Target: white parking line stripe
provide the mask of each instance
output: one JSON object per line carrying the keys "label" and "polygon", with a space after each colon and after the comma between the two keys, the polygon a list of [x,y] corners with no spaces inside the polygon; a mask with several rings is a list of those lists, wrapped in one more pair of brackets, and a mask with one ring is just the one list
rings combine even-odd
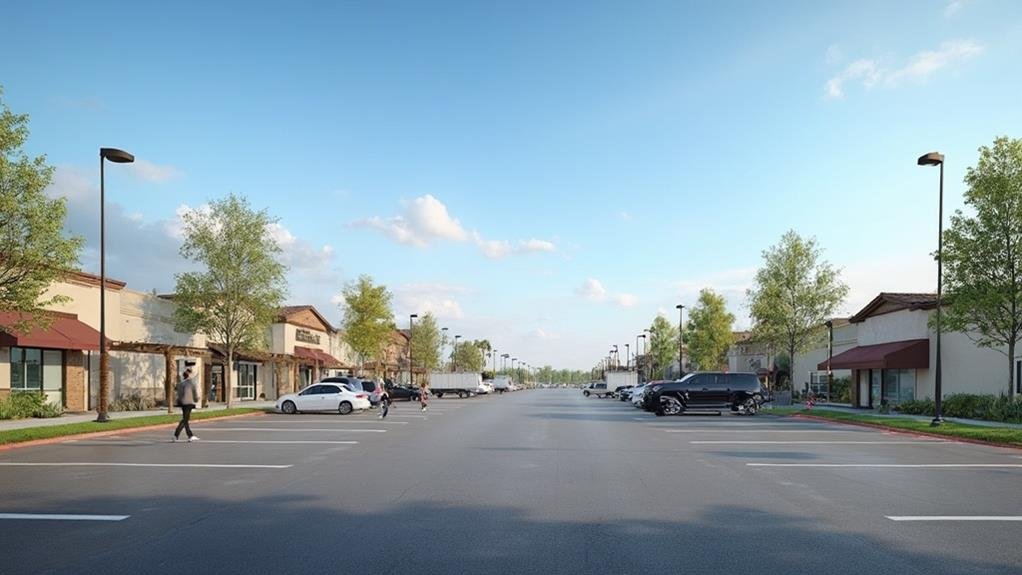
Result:
{"label": "white parking line stripe", "polygon": [[694,445],[910,445],[916,443],[947,443],[942,439],[921,439],[914,441],[729,441],[725,440],[713,441],[688,441]]}
{"label": "white parking line stripe", "polygon": [[334,422],[326,420],[285,420],[263,421],[247,421],[246,424],[263,423],[274,425],[282,423],[309,423],[328,424],[333,423],[342,424],[367,424],[371,423],[378,424],[392,424],[407,425],[409,421],[395,421],[388,418],[382,420],[377,418],[360,420],[358,419],[339,421]]}
{"label": "white parking line stripe", "polygon": [[345,441],[341,440],[337,441],[323,440],[234,440],[203,440],[198,444],[289,444],[357,444],[360,442],[351,440]]}
{"label": "white parking line stripe", "polygon": [[892,521],[907,522],[934,521],[1022,521],[1022,516],[885,516]]}
{"label": "white parking line stripe", "polygon": [[175,463],[136,463],[114,462],[0,462],[0,466],[22,467],[136,467],[175,468],[220,468],[243,469],[247,468],[256,469],[284,469],[292,467],[292,465],[260,465],[238,464],[197,464]]}
{"label": "white parking line stripe", "polygon": [[348,429],[326,428],[246,428],[232,428],[210,427],[204,427],[200,428],[196,427],[195,430],[207,433],[213,431],[269,431],[292,432],[308,432],[312,431],[335,432],[360,433],[384,433],[388,430],[378,429]]}
{"label": "white parking line stripe", "polygon": [[662,429],[662,431],[669,433],[868,433],[868,431],[838,430],[810,429],[801,430],[787,429],[753,429],[748,429]]}
{"label": "white parking line stripe", "polygon": [[0,520],[50,520],[73,521],[120,521],[129,518],[129,515],[86,515],[64,514],[41,514],[19,513],[0,513]]}
{"label": "white parking line stripe", "polygon": [[959,464],[889,464],[845,463],[840,464],[834,463],[746,463],[747,466],[760,467],[811,467],[834,468],[1022,468],[1022,464],[1006,463],[997,463],[985,464],[981,463]]}

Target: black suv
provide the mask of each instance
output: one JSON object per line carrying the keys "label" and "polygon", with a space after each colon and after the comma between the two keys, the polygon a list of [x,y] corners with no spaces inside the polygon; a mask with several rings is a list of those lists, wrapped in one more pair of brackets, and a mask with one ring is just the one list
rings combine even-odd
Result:
{"label": "black suv", "polygon": [[755,373],[696,372],[688,375],[680,380],[652,386],[647,405],[656,411],[657,415],[677,415],[689,409],[730,410],[740,414],[755,415],[764,401],[764,395],[759,379]]}
{"label": "black suv", "polygon": [[420,393],[419,389],[406,386],[387,385],[385,388],[391,400],[394,401],[406,399],[409,401],[419,401]]}

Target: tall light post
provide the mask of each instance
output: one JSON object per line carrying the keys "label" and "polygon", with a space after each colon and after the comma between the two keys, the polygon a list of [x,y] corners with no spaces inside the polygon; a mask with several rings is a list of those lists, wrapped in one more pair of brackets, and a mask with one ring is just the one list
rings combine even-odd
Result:
{"label": "tall light post", "polygon": [[827,403],[831,402],[831,398],[833,379],[831,364],[833,356],[833,320],[827,320],[826,325],[828,329],[829,336],[828,337],[828,348],[827,371],[828,376],[827,389]]}
{"label": "tall light post", "polygon": [[625,345],[626,349],[626,370],[630,368],[631,364],[630,363],[631,356],[630,351],[630,344],[626,343]]}
{"label": "tall light post", "polygon": [[493,348],[491,352],[491,355],[493,367],[492,369],[493,371],[493,375],[495,378],[497,374],[496,367],[496,362],[498,349],[497,348]]}
{"label": "tall light post", "polygon": [[105,263],[105,161],[116,163],[134,163],[134,156],[126,151],[114,148],[100,148],[100,178],[101,182],[100,197],[100,337],[99,347],[100,359],[99,375],[100,385],[97,409],[97,422],[109,422],[108,409],[109,381],[109,362],[105,326],[105,304],[106,286]]}
{"label": "tall light post", "polygon": [[680,311],[679,320],[679,378],[684,375],[684,346],[683,323],[683,317],[685,306],[679,303],[676,307]]}
{"label": "tall light post", "polygon": [[613,345],[613,350],[614,364],[615,370],[619,365],[619,350],[618,345]]}
{"label": "tall light post", "polygon": [[[442,327],[441,330],[442,334],[441,345],[441,357],[445,351],[448,329],[450,328]],[[441,363],[441,371],[443,366]]]}
{"label": "tall light post", "polygon": [[943,199],[943,180],[945,156],[937,152],[930,152],[918,158],[917,165],[924,166],[938,165],[940,169],[939,174],[938,240],[937,299],[936,325],[935,392],[935,417],[931,422],[931,426],[938,426],[943,423],[942,414],[942,379],[941,356],[941,342],[942,274]]}
{"label": "tall light post", "polygon": [[[643,351],[646,356],[646,361],[647,365],[649,363],[648,350],[648,346],[645,333],[636,335],[636,347],[638,351],[639,346],[638,342],[641,337],[643,344]],[[638,363],[637,363],[636,367],[639,368]]]}
{"label": "tall light post", "polygon": [[454,340],[452,356],[452,370],[457,373],[457,355],[456,357],[458,341],[462,336],[460,335],[455,335]]}
{"label": "tall light post", "polygon": [[416,314],[411,314],[409,317],[409,341],[408,345],[409,365],[409,385],[414,387],[414,374],[413,351],[412,341],[414,326],[414,320],[419,316]]}
{"label": "tall light post", "polygon": [[515,363],[516,363],[518,359],[513,357],[511,359],[511,369],[512,379],[513,381],[517,372],[516,371]]}

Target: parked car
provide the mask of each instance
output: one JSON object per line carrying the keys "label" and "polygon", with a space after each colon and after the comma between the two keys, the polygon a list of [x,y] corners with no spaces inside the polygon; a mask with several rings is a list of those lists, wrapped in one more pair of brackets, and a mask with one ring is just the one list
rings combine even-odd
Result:
{"label": "parked car", "polygon": [[629,400],[632,405],[638,408],[642,408],[642,402],[646,388],[648,387],[648,384],[644,384],[635,387],[630,390],[629,396]]}
{"label": "parked car", "polygon": [[376,406],[380,401],[373,401],[373,395],[376,390],[378,384],[374,380],[368,379],[364,379],[348,376],[333,376],[321,379],[320,383],[339,383],[344,385],[356,393],[365,392],[370,399],[372,406]]}
{"label": "parked car", "polygon": [[398,386],[392,385],[386,387],[387,392],[390,397],[391,401],[398,401],[403,400],[414,401],[418,401],[420,396],[419,388],[415,388],[408,386]]}
{"label": "parked car", "polygon": [[276,411],[287,414],[293,414],[301,412],[328,411],[336,411],[342,414],[348,414],[355,410],[364,410],[369,409],[371,405],[367,394],[363,392],[355,392],[345,385],[338,383],[318,383],[310,386],[298,393],[284,395],[277,400],[275,406]]}
{"label": "parked car", "polygon": [[613,392],[607,389],[607,383],[603,381],[598,381],[590,384],[583,389],[583,396],[588,397],[594,395],[600,398],[604,398],[612,396]]}
{"label": "parked car", "polygon": [[697,372],[688,375],[677,381],[653,385],[651,391],[648,403],[652,405],[658,415],[676,415],[690,409],[729,410],[740,414],[755,415],[764,401],[764,393],[757,375],[753,373]]}
{"label": "parked car", "polygon": [[618,397],[620,401],[624,402],[629,400],[631,395],[631,390],[636,386],[632,385],[622,385],[617,387],[616,386],[614,393]]}

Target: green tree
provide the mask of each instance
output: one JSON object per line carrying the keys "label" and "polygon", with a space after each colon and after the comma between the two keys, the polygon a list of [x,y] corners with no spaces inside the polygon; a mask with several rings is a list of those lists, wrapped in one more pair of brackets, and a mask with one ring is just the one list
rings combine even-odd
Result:
{"label": "green tree", "polygon": [[266,230],[277,221],[264,210],[254,211],[245,198],[231,194],[225,198],[211,202],[209,212],[191,211],[184,216],[184,242],[180,250],[181,255],[202,267],[201,271],[181,273],[176,276],[175,301],[179,304],[175,311],[175,322],[180,330],[202,332],[225,347],[228,367],[225,374],[225,395],[228,406],[232,404],[233,395],[232,368],[236,351],[266,348],[267,332],[287,294],[286,267],[279,260],[281,248]]}
{"label": "green tree", "polygon": [[968,188],[964,202],[974,210],[975,215],[967,216],[959,210],[952,216],[950,228],[944,232],[943,269],[946,294],[943,321],[947,329],[963,332],[980,346],[992,348],[1007,355],[1008,393],[1011,397],[1015,389],[1013,367],[1016,345],[1022,337],[1022,140],[1000,137],[995,140],[992,147],[981,147],[977,166],[968,168],[965,178]]}
{"label": "green tree", "polygon": [[411,334],[411,348],[415,365],[428,371],[436,370],[440,363],[441,332],[434,316],[430,313],[425,313],[413,326]]}
{"label": "green tree", "polygon": [[756,273],[754,287],[748,290],[750,314],[754,322],[753,337],[773,347],[787,351],[789,358],[805,351],[823,336],[824,322],[834,314],[848,292],[848,288],[840,279],[839,271],[820,259],[821,251],[815,239],[804,239],[792,230],[783,235],[779,243],[763,252],[764,265]]}
{"label": "green tree", "polygon": [[394,328],[394,319],[391,307],[392,295],[384,285],[375,285],[370,275],[361,275],[358,280],[347,284],[342,290],[344,315],[342,323],[343,338],[359,356],[359,368],[360,374],[366,360],[378,360],[383,352]]}
{"label": "green tree", "polygon": [[[63,227],[67,211],[65,198],[49,199],[44,191],[52,180],[53,168],[47,164],[45,156],[29,158],[22,148],[29,137],[28,116],[13,113],[2,100],[3,92],[0,88],[0,312],[37,312],[46,307],[70,301],[66,296],[53,295],[43,298],[50,284],[63,279],[69,271],[76,269],[83,240],[78,237],[65,237]],[[46,315],[37,313],[17,322],[12,327],[22,330],[32,325],[46,325]]]}
{"label": "green tree", "polygon": [[649,352],[652,358],[653,379],[662,379],[668,366],[678,359],[678,329],[664,317],[658,315],[651,324],[649,332],[650,347]]}
{"label": "green tree", "polygon": [[458,372],[481,372],[485,364],[485,359],[482,347],[481,347],[486,340],[478,341],[465,342],[458,345],[456,351],[452,352],[452,360]]}
{"label": "green tree", "polygon": [[709,289],[703,289],[700,293],[698,303],[692,308],[689,321],[686,327],[686,339],[690,360],[702,370],[717,370],[726,362],[727,352],[734,340],[732,326],[736,318],[727,310],[725,298]]}

